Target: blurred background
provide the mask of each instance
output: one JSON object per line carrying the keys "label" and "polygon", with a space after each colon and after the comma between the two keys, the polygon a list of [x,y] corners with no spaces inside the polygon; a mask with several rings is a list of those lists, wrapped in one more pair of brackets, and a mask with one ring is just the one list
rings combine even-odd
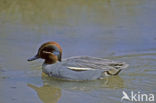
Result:
{"label": "blurred background", "polygon": [[[146,93],[152,93],[156,94],[156,46],[156,12],[156,0],[79,0],[0,0],[0,103],[70,103],[103,103],[104,101],[108,103],[119,103],[122,96],[122,91],[124,90],[128,92],[132,91]],[[119,76],[107,77],[103,80],[76,82],[62,81],[42,76],[41,66],[44,60],[39,60],[28,64],[27,59],[35,55],[40,45],[48,41],[56,41],[62,46],[63,52],[63,58],[74,56],[83,56],[81,55],[99,57],[108,59],[127,62],[130,65],[128,69],[124,70]]]}

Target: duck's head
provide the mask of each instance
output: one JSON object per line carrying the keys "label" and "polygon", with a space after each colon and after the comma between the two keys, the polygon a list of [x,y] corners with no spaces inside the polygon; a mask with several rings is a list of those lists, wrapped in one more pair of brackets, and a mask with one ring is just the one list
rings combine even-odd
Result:
{"label": "duck's head", "polygon": [[32,61],[40,58],[45,59],[45,62],[43,63],[48,64],[53,64],[57,62],[58,61],[62,62],[61,61],[62,53],[62,49],[60,45],[58,43],[54,42],[47,42],[43,44],[42,44],[38,50],[38,53],[33,57],[28,59],[28,61]]}

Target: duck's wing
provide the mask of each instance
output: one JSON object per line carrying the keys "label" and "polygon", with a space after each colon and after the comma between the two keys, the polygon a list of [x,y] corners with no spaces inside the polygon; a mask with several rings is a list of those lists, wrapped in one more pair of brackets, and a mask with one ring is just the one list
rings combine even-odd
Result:
{"label": "duck's wing", "polygon": [[97,69],[105,71],[108,75],[116,75],[123,69],[129,66],[127,65],[129,64],[127,64],[123,62],[119,62],[113,61],[106,59],[98,58],[94,57],[82,56],[77,56],[79,57],[74,57],[68,58],[63,60],[63,65],[72,70],[77,71],[82,71],[93,70],[97,70]]}
{"label": "duck's wing", "polygon": [[75,71],[86,71],[91,70],[95,70],[97,69],[83,67],[66,67],[68,68]]}

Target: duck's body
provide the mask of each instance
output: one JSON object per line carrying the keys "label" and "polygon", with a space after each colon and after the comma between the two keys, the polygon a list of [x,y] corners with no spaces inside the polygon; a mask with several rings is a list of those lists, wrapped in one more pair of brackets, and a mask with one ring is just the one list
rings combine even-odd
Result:
{"label": "duck's body", "polygon": [[110,60],[98,58],[92,57],[82,56],[78,56],[80,57],[73,57],[62,60],[62,62],[58,62],[52,65],[43,64],[42,68],[43,72],[49,75],[50,76],[59,78],[63,79],[72,80],[90,80],[101,79],[105,76],[112,75],[116,75],[123,69],[127,67],[127,64],[126,64],[122,62],[115,62]]}
{"label": "duck's body", "polygon": [[[113,75],[117,75],[120,71],[128,66],[126,63],[122,62],[117,62],[105,59],[98,58],[85,56],[81,56],[68,58],[61,61],[61,57],[62,51],[59,51],[63,49],[61,49],[56,45],[52,45],[56,43],[54,42],[48,42],[44,44],[40,47],[40,48],[37,55],[34,57],[28,60],[29,62],[38,58],[42,58],[46,60],[45,61],[42,66],[42,71],[50,76],[63,79],[72,80],[79,80],[77,81],[86,80],[91,80],[100,79],[104,77],[104,76]],[[44,53],[46,54],[41,54]],[[52,59],[54,60],[49,60]],[[45,45],[45,49],[44,47]],[[49,61],[46,61],[47,60]]]}

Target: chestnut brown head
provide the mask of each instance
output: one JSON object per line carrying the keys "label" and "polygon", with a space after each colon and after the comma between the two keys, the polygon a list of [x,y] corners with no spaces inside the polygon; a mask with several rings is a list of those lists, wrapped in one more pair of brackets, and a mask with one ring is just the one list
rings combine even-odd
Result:
{"label": "chestnut brown head", "polygon": [[33,57],[29,59],[28,60],[28,61],[32,61],[40,58],[45,59],[45,62],[44,63],[48,64],[52,64],[58,62],[56,61],[60,61],[61,63],[62,55],[62,49],[58,43],[54,42],[47,42],[43,44],[42,44],[38,51],[38,53]]}

